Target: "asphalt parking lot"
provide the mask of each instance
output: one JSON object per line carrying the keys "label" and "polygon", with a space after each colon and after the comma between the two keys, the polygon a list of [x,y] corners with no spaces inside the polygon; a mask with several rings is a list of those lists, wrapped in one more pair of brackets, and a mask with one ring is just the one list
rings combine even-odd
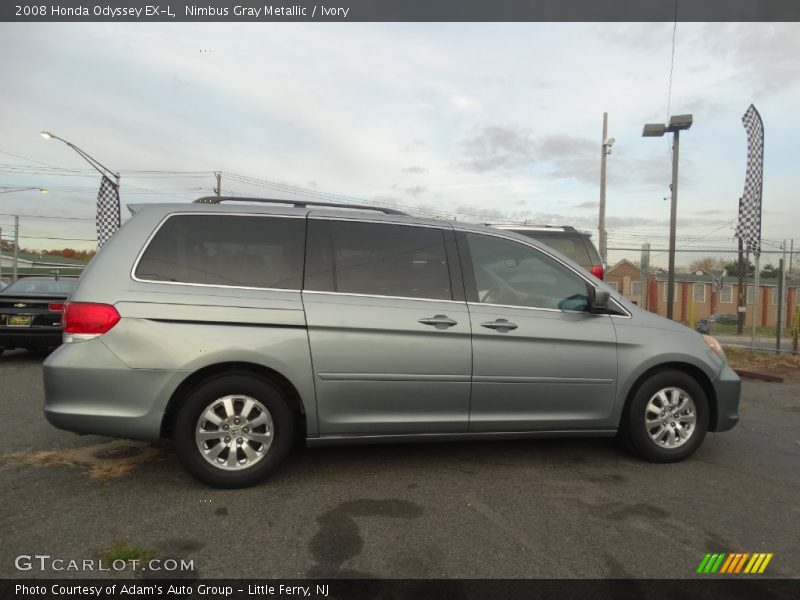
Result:
{"label": "asphalt parking lot", "polygon": [[[516,578],[603,577],[672,578],[691,577],[706,552],[774,552],[768,571],[772,577],[800,577],[800,385],[745,381],[740,426],[725,434],[711,434],[693,459],[674,465],[647,464],[626,454],[611,440],[556,440],[298,449],[277,476],[253,489],[225,491],[209,489],[194,481],[179,466],[169,444],[146,447],[133,457],[97,458],[119,446],[107,438],[81,437],[51,428],[42,415],[41,355],[13,352],[0,358],[0,418],[6,434],[0,437],[0,524],[4,543],[0,545],[0,577],[82,577],[92,573],[17,571],[13,563],[19,554],[45,554],[70,560],[93,558],[114,547],[136,548],[150,556],[193,560],[194,570],[183,576],[276,578],[365,576],[408,578]],[[148,576],[134,572],[99,576]]]}

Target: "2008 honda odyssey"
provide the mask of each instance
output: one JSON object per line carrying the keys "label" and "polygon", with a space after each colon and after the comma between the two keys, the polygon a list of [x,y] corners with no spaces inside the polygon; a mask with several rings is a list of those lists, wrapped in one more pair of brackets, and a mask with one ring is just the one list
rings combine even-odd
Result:
{"label": "2008 honda odyssey", "polygon": [[386,210],[263,201],[257,205],[224,205],[216,198],[185,204],[140,206],[89,265],[64,310],[64,344],[44,362],[45,413],[51,424],[70,431],[147,440],[173,437],[179,460],[192,475],[209,485],[241,487],[261,481],[285,459],[296,435],[311,445],[381,441],[495,439],[561,435],[620,436],[643,458],[659,462],[680,461],[695,452],[708,431],[727,431],[737,423],[740,383],[715,340],[635,306],[552,249],[520,235],[486,227],[417,218]]}

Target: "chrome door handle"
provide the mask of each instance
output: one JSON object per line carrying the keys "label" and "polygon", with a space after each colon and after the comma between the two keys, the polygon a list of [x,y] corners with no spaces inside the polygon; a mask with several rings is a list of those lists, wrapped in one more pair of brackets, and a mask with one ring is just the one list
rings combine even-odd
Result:
{"label": "chrome door handle", "polygon": [[481,323],[481,326],[499,331],[500,332],[505,332],[516,329],[519,326],[505,319],[497,319],[494,321]]}
{"label": "chrome door handle", "polygon": [[457,321],[450,318],[445,315],[436,315],[433,317],[420,319],[418,322],[422,324],[434,326],[438,329],[445,329],[452,326],[457,325]]}

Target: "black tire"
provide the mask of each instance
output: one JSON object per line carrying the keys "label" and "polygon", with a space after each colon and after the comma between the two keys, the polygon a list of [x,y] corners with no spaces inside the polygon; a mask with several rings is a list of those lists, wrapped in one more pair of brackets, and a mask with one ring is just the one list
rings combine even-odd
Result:
{"label": "black tire", "polygon": [[[691,456],[703,442],[708,427],[709,413],[708,399],[702,387],[695,378],[685,372],[674,370],[664,370],[654,374],[639,385],[623,415],[621,426],[620,437],[627,448],[645,460],[661,463],[679,462]],[[687,440],[679,447],[667,448],[660,445],[652,438],[645,423],[647,407],[651,399],[661,390],[674,387],[682,390],[689,395],[695,406],[695,422]],[[658,432],[658,427],[654,427],[654,432]]]}
{"label": "black tire", "polygon": [[[251,486],[263,481],[283,463],[292,447],[295,429],[293,416],[283,393],[267,379],[251,374],[232,373],[217,376],[204,382],[192,391],[177,413],[173,436],[177,456],[184,468],[196,479],[212,487],[227,488],[238,488]],[[251,466],[227,470],[211,464],[202,454],[195,437],[196,427],[201,416],[210,406],[221,398],[231,395],[245,395],[259,402],[267,409],[272,420],[272,440],[265,454]]]}

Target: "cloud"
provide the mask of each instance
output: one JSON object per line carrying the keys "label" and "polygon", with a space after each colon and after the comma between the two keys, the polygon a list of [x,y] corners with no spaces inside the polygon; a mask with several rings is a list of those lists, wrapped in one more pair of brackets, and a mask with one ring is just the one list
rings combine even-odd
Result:
{"label": "cloud", "polygon": [[547,175],[557,179],[572,179],[583,182],[596,182],[598,178],[599,161],[596,154],[600,154],[598,144],[587,139],[563,134],[548,134],[534,137],[528,129],[496,125],[485,127],[461,143],[463,160],[458,165],[463,169],[477,173],[484,173],[494,171],[510,171],[537,166],[544,168]]}
{"label": "cloud", "polygon": [[414,165],[401,169],[402,172],[408,174],[426,174],[429,172],[427,168],[420,166]]}
{"label": "cloud", "polygon": [[496,170],[514,169],[533,161],[535,142],[529,131],[524,129],[518,130],[511,127],[493,125],[485,127],[476,134],[461,143],[464,159],[461,163],[462,168],[479,173]]}
{"label": "cloud", "polygon": [[593,209],[598,207],[599,203],[600,202],[594,201],[587,201],[574,205],[573,208],[582,209]]}
{"label": "cloud", "polygon": [[427,188],[420,186],[414,186],[405,189],[403,193],[416,197],[422,194],[427,191]]}

